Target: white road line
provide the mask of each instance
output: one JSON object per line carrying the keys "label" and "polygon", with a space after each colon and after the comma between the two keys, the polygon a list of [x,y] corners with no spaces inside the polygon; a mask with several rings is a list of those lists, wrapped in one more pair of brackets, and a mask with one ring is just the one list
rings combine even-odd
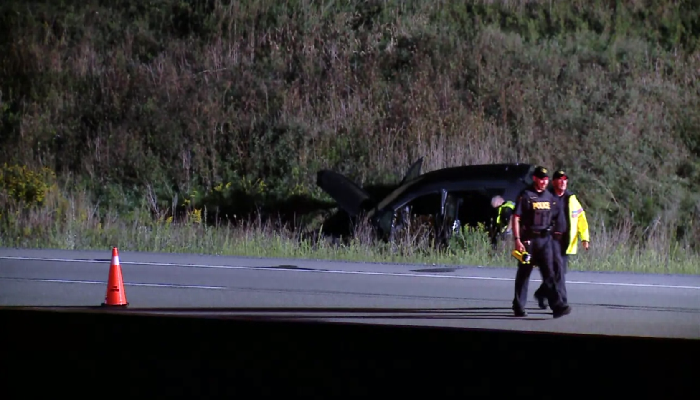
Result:
{"label": "white road line", "polygon": [[[174,288],[192,288],[197,289],[220,290],[228,289],[226,287],[218,286],[190,285],[172,284],[150,283],[138,283],[124,282],[125,286],[161,287]],[[75,280],[59,279],[26,278],[8,278],[0,277],[0,280],[13,280],[37,282],[67,283],[90,284],[96,284],[105,285],[109,282],[103,281]]]}
{"label": "white road line", "polygon": [[[351,271],[333,270],[285,269],[271,266],[269,267],[262,266],[258,267],[197,264],[164,263],[160,262],[132,262],[120,260],[120,265],[134,265],[165,266],[195,268],[228,269],[263,270],[268,270],[292,272],[331,273],[340,274],[394,276],[410,277],[433,278],[463,279],[474,280],[507,281],[514,281],[514,278],[491,277],[469,276],[410,273],[377,272],[363,271]],[[572,284],[614,286],[677,289],[700,290],[700,286],[633,283],[609,282],[577,281],[566,281],[567,285]],[[26,257],[14,256],[0,256],[0,259],[47,261],[82,263],[95,263],[104,264],[110,262],[107,260],[70,259],[54,258]]]}

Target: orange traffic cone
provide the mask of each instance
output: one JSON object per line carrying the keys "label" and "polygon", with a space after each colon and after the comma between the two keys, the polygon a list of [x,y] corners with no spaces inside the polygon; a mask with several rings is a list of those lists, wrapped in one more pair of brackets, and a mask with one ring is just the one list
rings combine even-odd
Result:
{"label": "orange traffic cone", "polygon": [[124,307],[128,306],[123,280],[121,267],[120,267],[118,251],[115,246],[112,251],[112,259],[110,267],[105,301],[101,306],[119,306]]}

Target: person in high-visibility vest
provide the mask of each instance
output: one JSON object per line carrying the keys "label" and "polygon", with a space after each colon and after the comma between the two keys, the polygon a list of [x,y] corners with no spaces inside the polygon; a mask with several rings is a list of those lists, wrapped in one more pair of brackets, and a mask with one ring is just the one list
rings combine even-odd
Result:
{"label": "person in high-visibility vest", "polygon": [[[565,284],[565,277],[568,267],[568,256],[577,253],[578,241],[581,240],[582,245],[585,250],[589,250],[590,234],[586,214],[575,194],[568,190],[568,175],[562,170],[558,170],[553,175],[551,192],[558,198],[561,199],[560,204],[567,218],[567,229],[563,234],[561,240],[553,240],[554,251],[559,253],[561,257],[555,257],[555,263],[554,270],[558,288],[561,292],[562,299],[566,304],[568,300]],[[541,309],[546,309],[547,305],[543,285],[535,293],[535,297]]]}
{"label": "person in high-visibility vest", "polygon": [[495,223],[492,228],[490,236],[492,248],[495,250],[498,240],[503,240],[505,236],[510,232],[510,222],[513,211],[515,207],[515,203],[512,201],[504,201],[503,197],[496,195],[491,202],[492,207],[497,209],[497,214]]}

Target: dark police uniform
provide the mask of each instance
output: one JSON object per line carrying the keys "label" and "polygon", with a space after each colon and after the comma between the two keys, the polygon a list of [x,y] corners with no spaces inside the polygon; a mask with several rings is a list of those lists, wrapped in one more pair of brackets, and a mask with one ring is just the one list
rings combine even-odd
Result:
{"label": "dark police uniform", "polygon": [[[568,304],[565,283],[565,279],[568,257],[566,250],[568,234],[571,228],[567,217],[569,214],[569,208],[568,201],[571,194],[567,189],[562,196],[557,196],[552,189],[549,190],[557,201],[560,210],[559,212],[565,216],[563,226],[561,221],[556,222],[558,225],[554,227],[553,231],[562,233],[561,235],[553,236],[552,244],[553,252],[553,270],[555,283],[564,304]],[[541,309],[547,308],[545,292],[547,290],[543,282],[534,295]]]}
{"label": "dark police uniform", "polygon": [[513,310],[517,316],[526,316],[525,307],[527,300],[528,285],[533,266],[538,266],[541,272],[546,296],[554,313],[554,317],[557,318],[570,312],[570,308],[563,303],[555,281],[554,270],[554,255],[552,243],[552,233],[556,229],[566,225],[565,216],[561,211],[556,197],[550,191],[536,192],[534,185],[525,189],[519,194],[514,214],[520,217],[520,240],[524,245],[527,252],[531,254],[530,264],[523,264],[519,261],[515,281],[515,294],[513,302]]}
{"label": "dark police uniform", "polygon": [[[579,239],[583,242],[589,242],[589,236],[588,223],[583,208],[576,195],[566,189],[562,196],[557,196],[559,203],[566,218],[566,225],[562,232],[561,240],[552,240],[555,256],[554,271],[558,287],[564,303],[568,303],[567,296],[567,292],[565,283],[568,266],[568,256],[577,253],[577,243]],[[540,288],[535,293],[535,297],[542,309],[546,309],[546,301],[543,294],[544,288]],[[566,174],[563,170],[559,170],[554,174],[553,179],[563,178],[568,179]],[[551,192],[556,196],[554,188],[551,188]]]}

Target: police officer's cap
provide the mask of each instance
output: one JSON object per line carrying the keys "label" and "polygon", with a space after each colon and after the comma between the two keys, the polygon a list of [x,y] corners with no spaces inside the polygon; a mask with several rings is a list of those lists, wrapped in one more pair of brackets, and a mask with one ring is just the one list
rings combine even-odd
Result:
{"label": "police officer's cap", "polygon": [[568,177],[564,170],[558,170],[554,173],[553,178],[554,179],[558,179],[562,178],[564,179],[568,179]]}
{"label": "police officer's cap", "polygon": [[546,168],[542,166],[537,166],[534,171],[533,175],[538,178],[543,179],[541,178],[545,178],[549,177],[547,168]]}

